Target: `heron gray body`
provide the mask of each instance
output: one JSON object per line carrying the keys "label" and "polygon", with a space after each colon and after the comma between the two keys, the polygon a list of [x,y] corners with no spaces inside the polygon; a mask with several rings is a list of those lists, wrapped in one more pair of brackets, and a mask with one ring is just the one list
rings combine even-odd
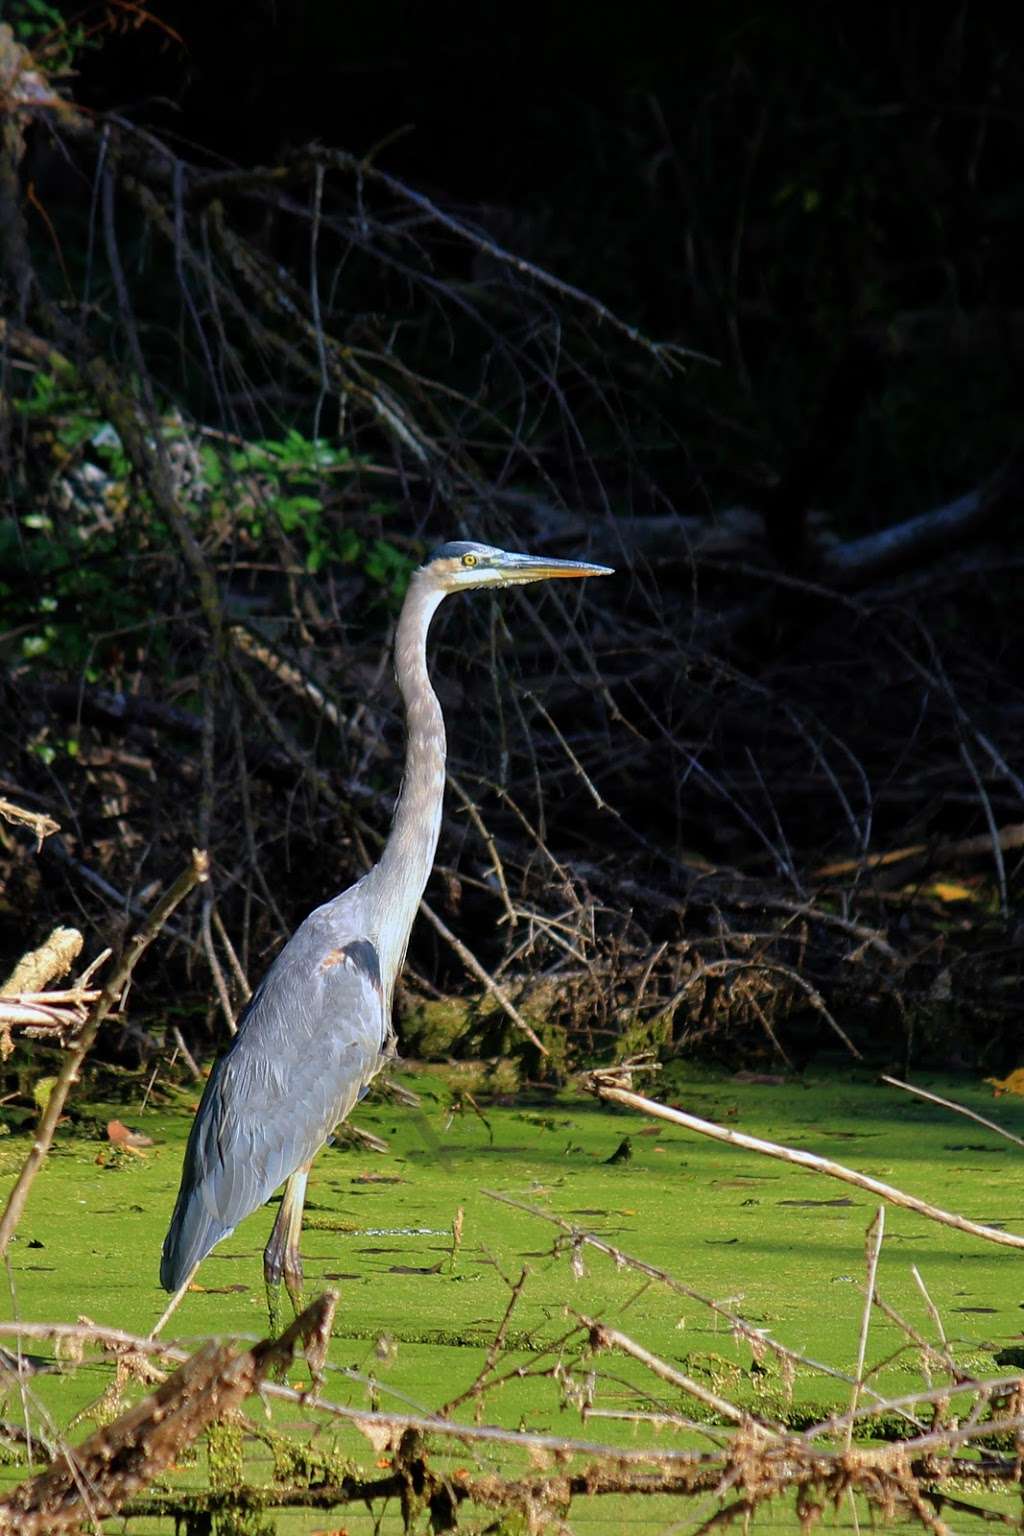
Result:
{"label": "heron gray body", "polygon": [[190,1135],[182,1184],[163,1255],[160,1283],[175,1291],[207,1253],[314,1155],[349,1112],[388,1056],[391,1035],[374,947],[363,933],[350,937],[360,894],[358,887],[311,913],[279,955],[242,1016],[231,1047],[213,1069]]}
{"label": "heron gray body", "polygon": [[236,1036],[210,1075],[188,1141],[178,1197],[163,1250],[160,1279],[167,1291],[181,1288],[204,1257],[285,1180],[289,1185],[264,1263],[269,1280],[278,1279],[279,1250],[301,1278],[297,1244],[307,1166],[394,1050],[390,1005],[418,906],[432,866],[441,824],[446,748],[443,716],[426,669],[426,637],[433,614],[446,595],[461,588],[607,573],[603,567],[513,555],[473,543],[443,545],[413,576],[400,618],[395,643],[396,672],[407,715],[406,770],[388,842],[378,864],[353,886],[310,913],[277,957],[241,1016]]}

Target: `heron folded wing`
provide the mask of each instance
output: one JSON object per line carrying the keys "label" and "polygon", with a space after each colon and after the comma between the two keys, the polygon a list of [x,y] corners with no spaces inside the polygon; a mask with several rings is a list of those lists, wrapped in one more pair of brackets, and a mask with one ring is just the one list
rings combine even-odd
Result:
{"label": "heron folded wing", "polygon": [[183,1275],[294,1172],[312,1159],[339,1120],[344,1119],[386,1058],[383,1049],[387,1031],[376,951],[370,940],[356,939],[328,948],[299,944],[301,928],[274,964],[248,1006],[231,1046],[212,1071],[189,1138],[180,1190],[164,1253],[177,1256],[167,1269]]}
{"label": "heron folded wing", "polygon": [[204,1159],[212,1175],[204,1195],[221,1220],[236,1222],[266,1199],[290,1175],[314,1156],[338,1121],[344,1119],[381,1064],[384,1027],[382,1002],[374,970],[344,955],[318,965],[295,1003],[293,990],[280,984],[266,986],[259,1005],[214,1073],[215,1122]]}

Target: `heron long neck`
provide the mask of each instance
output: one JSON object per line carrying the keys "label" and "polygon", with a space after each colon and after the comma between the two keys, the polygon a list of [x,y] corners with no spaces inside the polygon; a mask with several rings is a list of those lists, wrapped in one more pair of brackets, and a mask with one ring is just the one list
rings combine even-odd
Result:
{"label": "heron long neck", "polygon": [[446,741],[442,710],[430,682],[426,661],[426,641],[429,624],[444,595],[430,584],[429,578],[418,573],[413,579],[400,615],[395,644],[395,670],[406,711],[407,745],[404,776],[388,841],[373,876],[377,896],[378,932],[383,972],[389,986],[402,962],[415,915],[433,864],[440,830],[445,777]]}

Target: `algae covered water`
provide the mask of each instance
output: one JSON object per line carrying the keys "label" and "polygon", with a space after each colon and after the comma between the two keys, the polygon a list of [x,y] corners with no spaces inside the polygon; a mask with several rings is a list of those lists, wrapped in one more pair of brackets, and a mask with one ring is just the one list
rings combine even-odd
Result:
{"label": "algae covered water", "polygon": [[[794,1431],[848,1410],[864,1305],[865,1233],[878,1203],[853,1188],[568,1094],[480,1106],[454,1095],[442,1075],[425,1071],[406,1078],[422,1099],[418,1111],[370,1100],[357,1121],[389,1144],[386,1156],[346,1146],[326,1149],[311,1179],[303,1241],[308,1295],[330,1288],[339,1293],[323,1394],[343,1406],[409,1415],[447,1413],[464,1421],[636,1450],[655,1436],[662,1451],[707,1447],[730,1428],[716,1400]],[[191,1116],[185,1095],[179,1104],[134,1113],[128,1104],[90,1106],[98,1126],[114,1115],[143,1129],[154,1145],[134,1152],[74,1131],[57,1138],[11,1249],[6,1320],[95,1324],[147,1335],[165,1304],[156,1273]],[[1020,1153],[987,1131],[857,1074],[759,1084],[689,1072],[659,1085],[659,1095],[713,1121],[821,1154],[983,1223],[1024,1233]],[[1003,1378],[1024,1364],[1021,1256],[890,1208],[867,1347],[868,1393],[894,1399],[942,1383],[944,1369],[977,1379]],[[78,1440],[145,1392],[141,1382],[96,1351],[5,1386],[8,1443],[4,1487],[27,1474],[22,1429],[39,1441]],[[261,1256],[274,1213],[261,1209],[207,1259],[167,1332],[187,1345],[211,1335],[262,1338],[267,1327]],[[233,1475],[255,1488],[274,1485],[287,1444],[320,1467],[372,1469],[389,1458],[349,1422],[313,1426],[312,1413],[252,1402],[250,1420],[267,1433],[239,1434]],[[624,1507],[654,1531],[691,1520],[691,1508],[666,1496],[638,1499],[572,1497],[570,1528],[621,1530]],[[214,1444],[138,1500],[128,1531],[173,1530],[168,1499],[217,1484],[218,1431]],[[336,1511],[264,1510],[262,1530],[370,1530],[379,1515],[351,1506]],[[509,1447],[465,1443],[439,1452],[451,1472],[470,1479],[515,1459]],[[988,1089],[930,1078],[926,1083],[1022,1132],[1024,1112],[1009,1098],[993,1109]],[[0,1142],[0,1172],[12,1179],[27,1145],[17,1134]],[[876,1441],[907,1432],[906,1421],[887,1411],[862,1432]],[[1007,1512],[1012,1502],[981,1480],[965,1503]],[[765,1529],[792,1529],[793,1511],[781,1503],[758,1516]],[[594,1349],[596,1322],[627,1345]],[[757,1346],[758,1336],[787,1346],[796,1362]],[[382,1530],[402,1529],[398,1504],[385,1508]],[[670,1377],[654,1373],[630,1344],[668,1366]],[[23,1350],[45,1358],[54,1346],[24,1339]],[[851,1521],[854,1506],[843,1504],[833,1522]],[[308,1386],[301,1361],[288,1379]],[[960,1512],[954,1529],[981,1518]],[[671,1373],[697,1386],[695,1397]]]}

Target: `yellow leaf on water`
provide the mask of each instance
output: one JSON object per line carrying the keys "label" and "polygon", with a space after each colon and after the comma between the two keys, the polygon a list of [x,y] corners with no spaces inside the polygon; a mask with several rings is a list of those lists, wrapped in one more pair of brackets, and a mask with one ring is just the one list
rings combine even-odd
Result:
{"label": "yellow leaf on water", "polygon": [[996,1098],[1005,1093],[1024,1096],[1024,1066],[1010,1073],[1003,1081],[993,1077],[986,1078],[985,1081],[994,1087]]}
{"label": "yellow leaf on water", "polygon": [[937,881],[926,888],[925,893],[933,896],[944,902],[955,902],[976,899],[977,893],[959,883],[948,881]]}

